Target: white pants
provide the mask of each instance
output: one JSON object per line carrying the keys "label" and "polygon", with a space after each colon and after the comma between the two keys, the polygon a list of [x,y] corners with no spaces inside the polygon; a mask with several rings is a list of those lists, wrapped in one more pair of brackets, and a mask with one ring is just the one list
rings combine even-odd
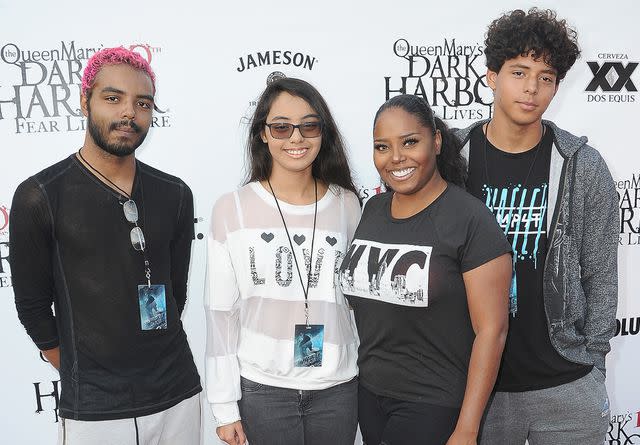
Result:
{"label": "white pants", "polygon": [[101,421],[80,421],[69,419],[61,419],[59,424],[58,445],[199,445],[201,441],[201,412],[200,393],[191,397],[168,409],[151,415],[141,417]]}

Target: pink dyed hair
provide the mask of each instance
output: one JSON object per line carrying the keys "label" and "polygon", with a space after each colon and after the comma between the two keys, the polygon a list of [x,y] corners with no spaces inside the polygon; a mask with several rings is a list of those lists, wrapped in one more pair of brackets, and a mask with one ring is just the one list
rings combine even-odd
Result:
{"label": "pink dyed hair", "polygon": [[93,85],[95,78],[104,65],[113,65],[126,64],[134,68],[145,72],[151,79],[155,95],[155,75],[148,62],[141,55],[136,52],[128,50],[122,47],[109,48],[96,52],[89,60],[83,74],[81,88],[82,94],[86,96],[88,91]]}

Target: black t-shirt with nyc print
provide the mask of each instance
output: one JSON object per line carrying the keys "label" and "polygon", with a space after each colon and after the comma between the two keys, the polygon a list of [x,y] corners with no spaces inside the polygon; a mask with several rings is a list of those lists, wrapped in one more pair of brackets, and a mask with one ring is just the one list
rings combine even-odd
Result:
{"label": "black t-shirt with nyc print", "polygon": [[460,407],[463,399],[472,344],[474,339],[462,274],[506,253],[511,252],[511,248],[492,214],[480,201],[452,183],[430,206],[413,216],[405,219],[392,218],[390,210],[392,192],[376,196],[367,203],[352,243],[339,271],[340,285],[354,311],[360,339],[358,364],[361,384],[374,393],[406,401],[421,402],[450,407]]}

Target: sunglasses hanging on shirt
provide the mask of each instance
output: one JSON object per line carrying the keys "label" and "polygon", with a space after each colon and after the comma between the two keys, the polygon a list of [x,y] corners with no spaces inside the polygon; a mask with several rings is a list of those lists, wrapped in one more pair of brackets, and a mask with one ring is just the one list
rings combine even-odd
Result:
{"label": "sunglasses hanging on shirt", "polygon": [[128,222],[134,225],[130,232],[130,241],[134,250],[141,252],[144,260],[144,270],[147,283],[138,285],[138,303],[140,311],[140,322],[141,330],[148,330],[167,329],[166,301],[165,286],[161,285],[151,284],[151,273],[150,262],[147,256],[146,249],[146,241],[142,230],[138,224],[139,212],[136,204],[130,195],[104,175],[87,161],[79,150],[78,155],[83,162],[95,173],[119,191],[127,200],[119,203],[122,205],[125,218]]}

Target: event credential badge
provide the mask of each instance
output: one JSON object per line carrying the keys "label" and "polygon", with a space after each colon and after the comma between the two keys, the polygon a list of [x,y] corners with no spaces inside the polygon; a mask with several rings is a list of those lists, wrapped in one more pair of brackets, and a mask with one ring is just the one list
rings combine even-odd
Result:
{"label": "event credential badge", "polygon": [[167,329],[166,298],[164,285],[138,285],[138,293],[141,329],[144,331],[149,330]]}
{"label": "event credential badge", "polygon": [[324,325],[314,325],[296,324],[294,335],[294,367],[318,367],[322,366],[323,345],[324,329]]}

